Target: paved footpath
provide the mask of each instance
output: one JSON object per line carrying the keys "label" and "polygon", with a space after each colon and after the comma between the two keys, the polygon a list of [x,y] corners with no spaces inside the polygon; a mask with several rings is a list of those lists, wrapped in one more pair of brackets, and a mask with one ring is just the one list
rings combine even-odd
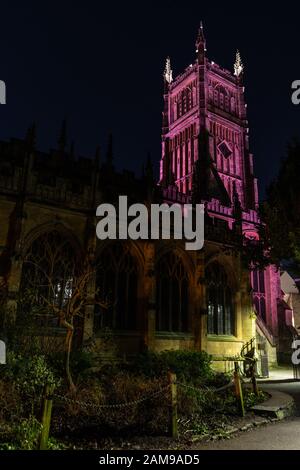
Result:
{"label": "paved footpath", "polygon": [[289,375],[285,374],[283,381],[272,375],[271,380],[265,381],[259,385],[265,390],[274,389],[287,393],[293,396],[296,406],[295,416],[278,422],[268,424],[259,428],[255,428],[247,432],[242,432],[228,440],[213,441],[201,444],[195,444],[195,449],[208,450],[296,450],[300,450],[300,381],[292,381]]}

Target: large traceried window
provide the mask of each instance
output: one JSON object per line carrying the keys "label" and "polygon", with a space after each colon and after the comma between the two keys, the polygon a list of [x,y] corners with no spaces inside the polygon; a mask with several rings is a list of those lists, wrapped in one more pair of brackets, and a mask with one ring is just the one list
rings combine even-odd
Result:
{"label": "large traceried window", "polygon": [[35,239],[27,251],[23,261],[20,289],[20,299],[18,311],[18,323],[26,322],[26,318],[30,314],[38,325],[43,326],[59,326],[57,316],[55,316],[53,307],[62,308],[72,296],[72,286],[75,273],[75,254],[71,244],[57,229],[43,234]]}
{"label": "large traceried window", "polygon": [[173,332],[188,332],[188,277],[186,271],[180,258],[173,253],[169,253],[160,259],[156,267],[157,293],[156,308],[157,306],[157,321],[156,328],[158,331]]}
{"label": "large traceried window", "polygon": [[266,321],[266,302],[265,285],[264,270],[254,269],[251,274],[251,281],[253,292],[253,301],[255,308],[256,312],[265,323]]}
{"label": "large traceried window", "polygon": [[218,263],[214,262],[209,265],[206,270],[206,285],[207,289],[206,293],[207,297],[208,327],[208,334],[215,335],[235,335],[235,317],[233,293],[225,269]]}
{"label": "large traceried window", "polygon": [[104,249],[98,261],[97,266],[96,286],[98,298],[109,298],[109,308],[96,307],[94,323],[94,330],[97,331],[102,328],[107,327],[118,330],[135,330],[137,327],[137,305],[138,269],[136,261],[130,252],[128,245],[119,243],[111,245]]}

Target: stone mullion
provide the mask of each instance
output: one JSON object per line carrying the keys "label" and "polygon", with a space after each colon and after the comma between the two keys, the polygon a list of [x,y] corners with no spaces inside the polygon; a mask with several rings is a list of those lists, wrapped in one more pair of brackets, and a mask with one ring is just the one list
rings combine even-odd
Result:
{"label": "stone mullion", "polygon": [[145,255],[145,261],[143,289],[144,305],[146,306],[145,311],[144,334],[144,342],[146,349],[151,350],[155,349],[155,341],[156,319],[156,288],[155,265],[155,247],[153,243],[147,242],[144,251]]}
{"label": "stone mullion", "polygon": [[193,326],[195,341],[195,349],[199,351],[207,349],[207,317],[206,312],[207,308],[206,303],[206,296],[205,273],[205,265],[204,254],[203,250],[200,252],[196,252],[196,266],[194,280],[194,285],[191,287],[194,292],[194,311]]}

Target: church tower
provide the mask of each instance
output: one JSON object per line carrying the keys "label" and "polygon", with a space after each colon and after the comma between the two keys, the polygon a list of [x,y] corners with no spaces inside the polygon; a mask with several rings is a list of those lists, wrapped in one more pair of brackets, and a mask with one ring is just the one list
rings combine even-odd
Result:
{"label": "church tower", "polygon": [[253,157],[249,150],[249,133],[243,83],[244,69],[239,51],[237,52],[233,73],[219,66],[207,58],[206,42],[202,23],[201,22],[196,41],[196,55],[194,63],[190,64],[184,71],[173,79],[170,57],[167,59],[164,74],[164,100],[162,142],[162,154],[160,172],[160,184],[165,187],[175,182],[179,192],[188,195],[192,192],[193,175],[195,171],[202,172],[203,189],[201,200],[208,201],[215,200],[225,207],[232,206],[237,195],[243,211],[256,210],[258,204],[257,183],[253,173]]}
{"label": "church tower", "polygon": [[[249,239],[258,240],[261,223],[258,213],[258,191],[253,169],[253,157],[249,149],[249,129],[244,92],[244,68],[239,50],[237,50],[232,72],[208,59],[204,30],[201,22],[197,35],[195,60],[180,74],[173,77],[170,58],[167,59],[164,75],[164,99],[162,141],[162,151],[159,183],[167,202],[180,202],[205,203],[206,213],[212,224],[219,225],[230,230],[240,228],[244,236]],[[271,350],[276,343],[279,332],[279,311],[288,308],[282,301],[279,274],[274,266],[269,266],[264,270],[255,269],[248,273],[251,279],[253,311],[257,314],[256,327],[258,341],[262,338]]]}

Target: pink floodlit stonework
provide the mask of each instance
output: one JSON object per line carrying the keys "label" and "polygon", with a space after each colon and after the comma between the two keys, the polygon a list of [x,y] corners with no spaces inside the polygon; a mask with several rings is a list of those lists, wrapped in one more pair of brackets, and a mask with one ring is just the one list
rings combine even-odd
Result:
{"label": "pink floodlit stonework", "polygon": [[196,44],[198,52],[196,56],[195,63],[188,66],[183,73],[172,79],[171,61],[168,57],[165,72],[165,85],[163,121],[164,121],[160,177],[161,181],[171,173],[180,192],[187,194],[192,188],[192,176],[194,163],[198,158],[198,134],[204,129],[209,133],[209,152],[228,195],[232,201],[235,189],[244,210],[256,210],[258,203],[257,181],[253,173],[253,157],[249,150],[249,132],[244,95],[243,76],[243,66],[238,52],[233,72],[224,69],[207,58],[205,52],[205,40],[199,36]]}
{"label": "pink floodlit stonework", "polygon": [[[234,201],[237,195],[242,211],[242,230],[246,237],[257,240],[260,221],[258,214],[258,187],[253,168],[253,156],[249,149],[249,127],[247,117],[247,106],[245,102],[244,69],[240,52],[237,51],[232,71],[226,70],[207,57],[206,43],[203,28],[201,24],[196,43],[196,54],[194,63],[188,65],[184,71],[173,78],[170,58],[167,59],[164,75],[164,99],[162,141],[162,153],[160,165],[160,184],[165,187],[166,199],[175,200],[169,196],[171,192],[178,191],[178,198],[185,202],[191,197],[195,162],[204,158],[200,137],[202,132],[207,135],[207,153],[223,192],[227,197],[227,202],[214,195],[204,200],[209,216],[225,220],[231,230],[234,223]],[[278,333],[278,311],[283,308],[279,272],[272,266],[261,272],[251,273],[251,281],[253,292],[253,305],[258,317],[258,332],[273,342]]]}

